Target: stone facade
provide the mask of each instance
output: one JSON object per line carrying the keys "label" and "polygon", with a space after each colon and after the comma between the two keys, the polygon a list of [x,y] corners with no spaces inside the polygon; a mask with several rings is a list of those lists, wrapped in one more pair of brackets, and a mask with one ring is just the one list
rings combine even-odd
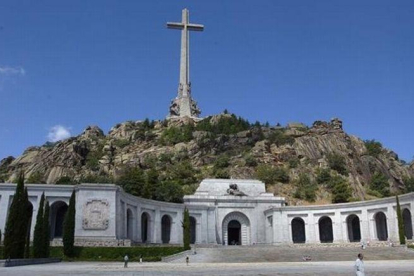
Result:
{"label": "stone facade", "polygon": [[[76,244],[86,246],[130,246],[137,243],[160,244],[181,244],[183,239],[182,226],[184,207],[190,209],[192,241],[198,244],[242,245],[267,244],[274,245],[300,243],[314,244],[323,243],[347,244],[354,242],[386,243],[398,241],[398,234],[395,197],[368,201],[317,206],[286,206],[284,198],[266,192],[264,183],[256,180],[205,179],[201,182],[195,194],[184,197],[184,204],[169,203],[139,198],[126,193],[118,186],[110,184],[48,185],[28,185],[29,200],[33,206],[31,229],[32,236],[41,194],[44,193],[51,206],[51,233],[52,245],[61,245],[62,224],[72,190],[76,190],[76,226],[75,230]],[[7,214],[16,186],[15,184],[0,184],[0,229],[4,232]],[[412,240],[413,228],[412,209],[414,205],[414,193],[399,196],[404,219],[407,237]]]}

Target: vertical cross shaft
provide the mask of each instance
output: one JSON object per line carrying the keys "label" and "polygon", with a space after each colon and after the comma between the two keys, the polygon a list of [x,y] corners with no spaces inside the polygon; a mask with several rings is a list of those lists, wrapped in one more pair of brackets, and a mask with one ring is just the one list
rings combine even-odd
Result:
{"label": "vertical cross shaft", "polygon": [[167,25],[168,28],[177,29],[181,29],[181,41],[180,64],[180,73],[178,93],[177,98],[173,100],[172,104],[170,108],[170,116],[177,116],[181,117],[186,116],[193,117],[197,117],[200,112],[197,107],[195,102],[191,99],[191,87],[189,73],[189,31],[202,31],[205,27],[202,25],[189,23],[189,11],[185,8],[182,12],[182,22],[177,23],[175,22],[168,22]]}

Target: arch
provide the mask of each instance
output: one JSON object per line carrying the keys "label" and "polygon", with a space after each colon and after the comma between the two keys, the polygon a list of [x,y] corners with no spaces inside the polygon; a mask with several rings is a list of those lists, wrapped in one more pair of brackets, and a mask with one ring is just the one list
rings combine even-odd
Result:
{"label": "arch", "polygon": [[361,240],[360,220],[358,216],[354,214],[352,214],[348,216],[346,220],[348,233],[348,238],[350,242],[360,242]]}
{"label": "arch", "polygon": [[167,244],[170,242],[171,232],[171,223],[172,221],[170,216],[169,215],[165,215],[162,217],[161,224],[161,230],[162,228],[161,235],[162,243]]}
{"label": "arch", "polygon": [[223,220],[222,224],[223,238],[223,243],[226,245],[232,244],[232,237],[234,242],[235,235],[239,234],[239,242],[236,244],[245,245],[250,245],[250,222],[247,216],[240,212],[232,212],[226,216]]}
{"label": "arch", "polygon": [[305,243],[306,239],[305,228],[305,223],[303,219],[299,217],[295,217],[292,221],[291,223],[292,239],[293,243]]}
{"label": "arch", "polygon": [[403,220],[404,226],[404,232],[407,239],[412,239],[413,237],[412,220],[411,213],[409,209],[405,208],[402,213]]}
{"label": "arch", "polygon": [[63,234],[63,223],[68,207],[68,206],[65,202],[61,201],[55,201],[51,206],[51,237],[54,238],[61,238]]}
{"label": "arch", "polygon": [[128,208],[127,211],[127,224],[126,235],[127,239],[134,240],[134,222],[135,218],[133,213],[131,209]]}
{"label": "arch", "polygon": [[149,230],[149,225],[150,217],[148,213],[147,212],[143,212],[141,216],[141,241],[144,243],[148,242],[148,235],[150,231]]}
{"label": "arch", "polygon": [[382,212],[379,212],[374,215],[374,216],[376,227],[376,229],[377,239],[381,241],[387,241],[388,238],[387,221],[386,215]]}
{"label": "arch", "polygon": [[333,241],[333,233],[332,222],[331,218],[327,216],[324,216],[320,218],[318,223],[319,225],[319,232],[320,242],[323,243],[332,243]]}
{"label": "arch", "polygon": [[195,244],[196,242],[196,219],[192,216],[190,216],[190,244]]}

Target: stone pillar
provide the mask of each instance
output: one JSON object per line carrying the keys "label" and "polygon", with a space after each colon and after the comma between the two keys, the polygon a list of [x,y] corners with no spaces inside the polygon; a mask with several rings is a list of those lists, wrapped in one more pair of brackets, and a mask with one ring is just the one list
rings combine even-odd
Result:
{"label": "stone pillar", "polygon": [[370,231],[369,218],[368,213],[366,208],[364,208],[363,207],[362,212],[360,215],[360,222],[361,236],[361,240],[365,241],[366,242],[372,239],[372,234],[371,236]]}
{"label": "stone pillar", "polygon": [[136,221],[137,229],[137,240],[138,242],[142,242],[141,223],[142,225],[141,218],[141,206],[139,205],[135,208],[137,208],[137,217]]}
{"label": "stone pillar", "polygon": [[158,207],[157,208],[155,211],[155,217],[153,223],[153,238],[154,236],[153,242],[158,243],[162,243],[161,234],[162,229],[161,228],[161,222],[160,211]]}
{"label": "stone pillar", "polygon": [[308,218],[309,220],[308,224],[309,232],[309,237],[306,237],[306,242],[313,243],[319,243],[319,227],[316,219],[316,223],[314,214],[310,213]]}
{"label": "stone pillar", "polygon": [[339,211],[336,211],[334,215],[331,219],[332,219],[333,235],[333,242],[336,243],[341,243],[345,241],[347,240],[345,239],[344,241],[343,236],[343,232],[346,232],[342,227],[341,215]]}

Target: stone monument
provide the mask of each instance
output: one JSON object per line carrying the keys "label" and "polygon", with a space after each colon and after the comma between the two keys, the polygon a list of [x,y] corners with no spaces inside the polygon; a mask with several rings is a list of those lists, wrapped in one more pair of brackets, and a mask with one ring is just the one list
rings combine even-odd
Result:
{"label": "stone monument", "polygon": [[203,31],[204,27],[203,25],[189,23],[189,11],[185,8],[182,12],[182,22],[168,22],[166,27],[173,29],[177,29],[181,30],[181,44],[180,67],[180,76],[177,97],[171,101],[170,109],[168,118],[183,117],[188,117],[197,118],[201,112],[196,103],[191,96],[191,85],[189,73],[189,31]]}

